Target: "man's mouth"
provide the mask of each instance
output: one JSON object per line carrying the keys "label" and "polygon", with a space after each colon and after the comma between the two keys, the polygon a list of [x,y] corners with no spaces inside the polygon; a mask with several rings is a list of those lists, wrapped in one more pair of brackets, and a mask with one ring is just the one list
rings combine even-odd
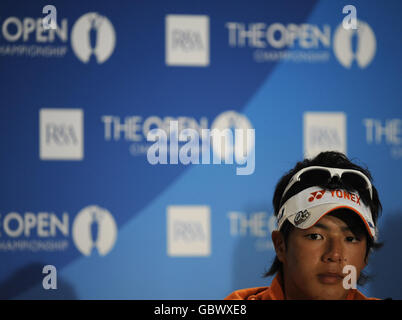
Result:
{"label": "man's mouth", "polygon": [[326,284],[337,284],[343,280],[344,275],[338,273],[326,272],[328,273],[324,273],[318,274],[318,278],[321,283]]}

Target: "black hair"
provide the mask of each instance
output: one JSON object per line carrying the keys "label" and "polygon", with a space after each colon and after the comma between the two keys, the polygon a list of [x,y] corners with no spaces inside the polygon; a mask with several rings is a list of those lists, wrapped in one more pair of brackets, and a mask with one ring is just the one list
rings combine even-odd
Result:
{"label": "black hair", "polygon": [[[294,186],[289,189],[285,196],[283,193],[293,175],[302,169],[312,166],[321,166],[335,168],[358,170],[368,177],[371,182],[373,181],[372,177],[368,169],[354,163],[343,154],[339,152],[331,151],[322,152],[312,159],[305,159],[295,165],[295,167],[285,174],[279,181],[276,186],[273,198],[274,215],[277,216],[282,204],[293,195],[311,186],[307,185],[302,182],[295,183]],[[369,235],[360,218],[356,215],[344,215],[341,210],[337,210],[332,213],[344,221],[351,229],[353,233],[364,235],[367,240],[366,257],[366,262],[370,254],[373,250],[377,250],[383,246],[383,243],[374,241]],[[376,227],[378,218],[382,211],[382,207],[377,190],[373,184],[372,189],[373,193],[372,200],[368,194],[363,192],[360,195],[363,202],[370,207],[371,212],[374,224]],[[327,184],[319,186],[331,190],[339,188],[345,189],[351,191],[350,186],[346,185],[340,179],[331,179]],[[269,270],[264,275],[264,277],[274,276],[277,272],[282,272],[282,264],[276,256]],[[295,227],[290,222],[286,220],[283,224],[280,231],[283,235],[286,248],[289,235]],[[365,284],[371,277],[361,271],[358,281],[359,286]]]}

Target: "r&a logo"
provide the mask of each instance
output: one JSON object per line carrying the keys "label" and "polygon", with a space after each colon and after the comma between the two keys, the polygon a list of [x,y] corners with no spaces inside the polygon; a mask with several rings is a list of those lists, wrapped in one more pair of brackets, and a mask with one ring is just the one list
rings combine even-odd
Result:
{"label": "r&a logo", "polygon": [[178,206],[176,205],[167,207],[167,252],[169,256],[209,256],[211,252],[210,215],[210,210],[209,206]]}
{"label": "r&a logo", "polygon": [[346,154],[347,150],[346,127],[346,114],[342,112],[305,112],[303,116],[304,154],[305,158],[310,158],[314,157],[323,151],[337,151]]}
{"label": "r&a logo", "polygon": [[210,62],[209,55],[209,17],[202,15],[167,15],[165,28],[166,32],[166,65],[171,66],[208,66]]}
{"label": "r&a logo", "polygon": [[39,118],[40,136],[40,160],[83,160],[83,109],[41,109]]}

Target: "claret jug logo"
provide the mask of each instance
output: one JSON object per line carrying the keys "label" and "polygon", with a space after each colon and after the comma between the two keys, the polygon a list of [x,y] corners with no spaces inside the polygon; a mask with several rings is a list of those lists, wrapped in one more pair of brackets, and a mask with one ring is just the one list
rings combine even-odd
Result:
{"label": "claret jug logo", "polygon": [[334,40],[334,53],[339,62],[346,68],[351,68],[354,60],[356,60],[357,64],[360,68],[365,68],[370,64],[374,57],[376,50],[376,39],[373,31],[367,23],[357,20],[357,29],[346,29],[340,24],[335,31]]}
{"label": "claret jug logo", "polygon": [[94,12],[86,14],[79,18],[72,28],[71,39],[72,48],[77,57],[84,63],[88,63],[92,57],[96,58],[96,62],[100,64],[106,61],[111,55],[115,47],[115,31],[110,21],[106,17]]}
{"label": "claret jug logo", "polygon": [[94,205],[83,208],[77,215],[74,221],[72,229],[72,234],[74,242],[78,250],[86,256],[90,256],[95,251],[101,256],[106,255],[114,246],[117,236],[117,227],[114,219],[108,210],[95,205]]}

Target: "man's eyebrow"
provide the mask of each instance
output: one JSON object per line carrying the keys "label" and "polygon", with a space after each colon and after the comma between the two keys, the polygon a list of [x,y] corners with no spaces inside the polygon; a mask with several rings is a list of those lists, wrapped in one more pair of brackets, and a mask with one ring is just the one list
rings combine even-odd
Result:
{"label": "man's eyebrow", "polygon": [[329,228],[327,226],[320,223],[315,224],[313,227],[320,228],[320,229],[329,230]]}
{"label": "man's eyebrow", "polygon": [[[313,226],[314,227],[319,228],[325,230],[329,230],[331,229],[327,226],[321,223],[318,223]],[[340,228],[342,229],[340,230],[345,231],[351,231],[351,228],[348,226],[344,226]]]}

